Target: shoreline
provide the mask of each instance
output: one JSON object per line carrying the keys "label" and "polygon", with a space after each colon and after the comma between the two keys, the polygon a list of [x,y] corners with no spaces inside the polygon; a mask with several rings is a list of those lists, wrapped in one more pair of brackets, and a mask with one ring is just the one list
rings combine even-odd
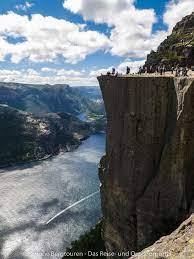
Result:
{"label": "shoreline", "polygon": [[8,170],[15,167],[25,165],[30,165],[28,164],[39,162],[46,161],[55,157],[61,154],[62,153],[67,153],[72,152],[78,149],[83,143],[85,141],[91,137],[92,136],[104,134],[107,134],[104,132],[98,132],[100,133],[95,133],[82,139],[79,144],[73,145],[72,146],[68,146],[68,149],[60,149],[58,153],[47,155],[39,159],[29,160],[22,162],[22,161],[20,162],[12,163],[4,165],[0,165],[0,175],[4,173],[5,170],[3,169],[8,169]]}
{"label": "shoreline", "polygon": [[80,142],[80,144],[69,146],[71,147],[67,147],[69,148],[65,150],[66,149],[61,149],[56,153],[48,155],[46,155],[39,159],[27,160],[22,162],[21,160],[21,162],[17,162],[4,165],[0,165],[0,174],[2,173],[1,170],[8,168],[8,169],[14,167],[21,166],[19,165],[24,165],[32,163],[45,161],[50,159],[60,154],[61,153],[66,153],[71,152],[75,150],[82,144],[84,140],[88,139],[90,136],[89,137]]}

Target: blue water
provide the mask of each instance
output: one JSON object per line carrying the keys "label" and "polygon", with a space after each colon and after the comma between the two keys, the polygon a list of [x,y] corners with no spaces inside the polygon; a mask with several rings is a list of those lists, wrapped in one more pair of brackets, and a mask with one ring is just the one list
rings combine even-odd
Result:
{"label": "blue water", "polygon": [[82,113],[80,114],[76,117],[82,121],[87,121],[86,116],[86,114],[84,113]]}
{"label": "blue water", "polygon": [[[99,190],[98,169],[98,163],[105,150],[105,135],[93,135],[87,140],[74,152],[64,153],[46,161],[30,163],[20,166],[0,170],[0,258],[18,258],[22,259],[31,258],[36,259],[49,258],[60,258],[71,241],[76,239],[82,234],[95,224],[98,219],[101,215],[100,200],[99,194],[94,196],[63,214],[48,225],[44,225],[48,220],[67,207],[94,192]],[[53,257],[51,253],[58,253]]]}

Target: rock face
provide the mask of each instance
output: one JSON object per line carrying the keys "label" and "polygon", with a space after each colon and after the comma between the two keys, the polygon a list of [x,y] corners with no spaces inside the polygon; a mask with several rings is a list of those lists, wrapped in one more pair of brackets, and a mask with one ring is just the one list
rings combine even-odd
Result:
{"label": "rock face", "polygon": [[146,63],[147,66],[157,66],[161,63],[163,63],[167,65],[174,66],[179,63],[182,66],[194,66],[194,13],[192,13],[192,14],[185,17],[178,23],[177,24],[173,30],[171,35],[167,37],[165,41],[161,43],[156,52],[153,51],[148,55]]}
{"label": "rock face", "polygon": [[119,252],[130,251],[139,251],[154,242],[160,237],[171,232],[184,220],[189,216],[193,207],[192,202],[194,198],[194,153],[193,149],[194,143],[194,79],[166,77],[141,77],[137,76],[123,77],[102,76],[98,78],[101,88],[107,114],[107,139],[106,156],[102,158],[99,170],[100,179],[102,183],[101,192],[102,207],[104,219],[103,235],[107,251]]}
{"label": "rock face", "polygon": [[194,214],[192,214],[192,216],[187,220],[182,223],[180,227],[171,234],[167,236],[163,237],[153,245],[139,253],[134,256],[131,257],[131,259],[157,259],[161,258],[168,259],[193,259],[194,253]]}

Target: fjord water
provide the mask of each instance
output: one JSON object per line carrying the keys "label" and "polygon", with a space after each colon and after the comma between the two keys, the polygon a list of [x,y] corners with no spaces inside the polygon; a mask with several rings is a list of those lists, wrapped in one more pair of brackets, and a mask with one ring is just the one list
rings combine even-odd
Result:
{"label": "fjord water", "polygon": [[24,259],[31,258],[35,259],[44,258],[61,258],[66,248],[70,243],[92,227],[101,216],[100,198],[99,194],[97,194],[67,211],[46,226],[45,222],[70,205],[99,190],[98,169],[98,164],[100,159],[104,152],[105,146],[105,135],[101,134],[92,136],[82,144],[79,148],[72,152],[66,153],[62,153],[51,159],[43,161],[30,163],[0,170],[0,258],[17,258]]}

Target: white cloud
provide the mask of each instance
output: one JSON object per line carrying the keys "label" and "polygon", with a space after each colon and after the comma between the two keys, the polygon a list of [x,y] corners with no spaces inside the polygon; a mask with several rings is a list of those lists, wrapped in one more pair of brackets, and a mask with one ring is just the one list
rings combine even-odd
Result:
{"label": "white cloud", "polygon": [[127,66],[130,67],[131,71],[131,73],[137,73],[139,71],[139,67],[144,65],[145,64],[145,60],[143,59],[144,60],[132,61],[126,61],[120,64],[117,68],[118,71],[122,73],[126,73],[126,68]]}
{"label": "white cloud", "polygon": [[5,77],[9,75],[10,76],[20,76],[21,74],[21,72],[17,70],[10,70],[4,69],[0,69],[0,76],[1,76]]}
{"label": "white cloud", "polygon": [[[72,86],[78,86],[82,85],[87,86],[92,86],[97,85],[96,77],[92,76],[89,76],[88,74],[81,71],[71,70],[58,69],[52,68],[48,68],[44,67],[38,71],[34,69],[29,68],[29,69],[16,70],[0,69],[0,82],[15,82],[29,84],[68,84]],[[49,72],[52,71],[52,75],[45,74],[45,72]]]}
{"label": "white cloud", "polygon": [[[126,70],[127,66],[130,67],[131,71],[131,73],[137,73],[139,69],[139,67],[144,65],[145,64],[145,60],[143,59],[141,60],[134,61],[130,60],[127,60],[121,63],[117,66],[115,67],[116,71],[117,72],[122,74],[126,74]],[[108,68],[103,68],[90,71],[89,75],[88,77],[94,81],[93,85],[98,85],[97,76],[100,76],[102,73],[103,75],[107,74],[108,71],[111,72],[113,67],[106,67]]]}
{"label": "white cloud", "polygon": [[30,76],[38,76],[39,74],[36,70],[32,69],[27,69],[25,72]]}
{"label": "white cloud", "polygon": [[[31,18],[11,12],[0,16],[0,62],[10,57],[12,63],[20,63],[22,60],[27,59],[33,62],[54,62],[60,55],[68,62],[74,64],[84,59],[90,54],[94,53],[99,50],[105,51],[109,51],[112,55],[121,56],[125,58],[145,58],[151,49],[155,50],[162,40],[163,41],[170,32],[175,23],[187,14],[194,10],[194,0],[176,0],[170,1],[166,7],[166,10],[163,16],[164,21],[169,28],[167,31],[159,31],[153,32],[153,25],[157,22],[157,18],[153,9],[137,9],[134,5],[135,0],[65,0],[64,7],[75,13],[81,14],[85,20],[92,20],[97,23],[107,23],[111,34],[109,38],[102,33],[95,31],[87,30],[86,24],[76,24],[65,20],[52,17],[45,17],[39,14],[32,15]],[[30,2],[25,2],[25,5],[28,9],[33,4]],[[15,38],[17,43],[10,43],[10,37]]]}
{"label": "white cloud", "polygon": [[57,71],[57,75],[60,76],[65,76],[63,75],[68,76],[81,76],[82,74],[82,72],[73,70],[69,70],[61,69]]}
{"label": "white cloud", "polygon": [[76,71],[72,69],[70,70],[50,68],[44,67],[40,69],[42,70],[40,71],[47,73],[54,73],[58,76],[80,76],[84,73],[81,71]]}
{"label": "white cloud", "polygon": [[169,28],[169,32],[171,32],[173,28],[176,24],[178,22],[184,17],[187,15],[191,14],[194,10],[194,0],[173,0],[168,3],[166,7],[166,11],[164,14],[163,18],[164,22]]}
{"label": "white cloud", "polygon": [[97,23],[104,23],[108,25],[110,29],[110,34],[111,47],[110,52],[115,55],[131,58],[144,58],[151,50],[155,50],[158,46],[167,36],[171,31],[172,27],[184,16],[191,13],[194,9],[194,0],[174,0],[169,2],[166,7],[166,10],[163,17],[164,23],[168,26],[168,30],[159,31],[153,32],[153,25],[157,22],[157,18],[154,9],[137,9],[134,4],[135,0],[91,0],[93,1],[85,0],[65,0],[63,6],[72,12],[81,14],[86,21],[91,20]]}
{"label": "white cloud", "polygon": [[[145,60],[143,59],[141,60],[136,61],[128,60],[127,60],[121,63],[116,67],[115,68],[117,72],[124,74],[126,73],[126,70],[127,66],[130,67],[131,71],[131,73],[135,73],[138,72],[140,66],[143,66],[145,64]],[[91,77],[96,77],[102,74],[106,74],[109,70],[110,73],[112,69],[112,67],[106,67],[108,68],[104,68],[91,71],[90,74]]]}
{"label": "white cloud", "polygon": [[51,72],[55,72],[57,70],[52,68],[43,67],[42,69],[41,67],[41,71],[47,73]]}
{"label": "white cloud", "polygon": [[114,22],[117,17],[116,17],[112,15],[118,14],[120,17],[120,13],[121,13],[125,10],[127,10],[132,7],[132,5],[134,2],[134,0],[91,0],[93,1],[87,0],[67,0],[63,3],[64,8],[70,9],[69,10],[74,13],[79,13],[83,16],[85,20],[93,20],[97,23],[105,23],[113,25],[116,23]]}
{"label": "white cloud", "polygon": [[[97,23],[106,23],[110,32],[110,37],[96,31],[87,30],[86,24],[76,24],[65,20],[52,17],[46,17],[39,14],[35,14],[30,17],[10,12],[0,16],[0,61],[6,60],[10,55],[11,62],[18,63],[25,59],[35,62],[53,62],[60,56],[64,57],[65,61],[73,64],[81,60],[85,59],[87,55],[94,53],[99,50],[108,51],[113,55],[121,56],[127,59],[116,67],[117,72],[125,73],[127,65],[130,67],[132,72],[136,72],[140,66],[144,64],[144,59],[151,49],[155,50],[160,43],[171,31],[174,25],[183,17],[194,11],[194,0],[177,0],[169,1],[162,19],[169,29],[165,30],[153,32],[153,25],[157,22],[157,18],[153,9],[137,9],[134,4],[135,0],[65,0],[64,7],[75,13],[81,14],[85,21],[91,20]],[[111,67],[94,70],[88,73],[83,69],[79,71],[71,69],[67,70],[47,67],[43,67],[40,71],[29,69],[20,71],[18,70],[0,70],[0,81],[12,81],[24,83],[50,84],[63,83],[67,83],[71,85],[97,85],[96,76],[103,74],[112,69]],[[17,43],[11,43],[10,38],[15,39]],[[138,61],[132,61],[131,58],[138,58]]]}
{"label": "white cloud", "polygon": [[111,72],[112,67],[107,67],[109,68],[103,68],[91,71],[90,74],[91,77],[95,77],[96,79],[96,77],[101,75],[102,74],[106,74],[108,71]]}
{"label": "white cloud", "polygon": [[153,34],[152,29],[153,25],[157,20],[155,13],[153,9],[144,9],[140,10],[134,7],[134,0],[95,0],[91,1],[85,0],[66,0],[64,3],[64,7],[75,13],[79,13],[83,16],[84,20],[92,20],[97,23],[106,23],[111,30],[110,40],[111,42],[111,54],[126,57],[145,57],[149,53],[151,49],[155,49],[158,43],[167,36],[164,32],[158,33]]}
{"label": "white cloud", "polygon": [[[53,61],[59,56],[63,56],[68,63],[75,63],[84,59],[88,55],[95,52],[100,49],[106,49],[109,44],[109,39],[103,34],[92,30],[84,31],[84,25],[75,24],[61,19],[57,19],[53,17],[45,17],[39,14],[32,15],[31,19],[26,16],[19,15],[13,12],[8,13],[0,16],[0,59],[4,60],[7,55],[10,55],[12,63],[17,63],[26,58],[34,62]],[[21,36],[25,41],[14,44],[7,41],[7,36],[19,39]]]}
{"label": "white cloud", "polygon": [[19,10],[26,11],[31,8],[31,7],[35,4],[27,1],[23,4],[19,4],[15,6],[15,9]]}

